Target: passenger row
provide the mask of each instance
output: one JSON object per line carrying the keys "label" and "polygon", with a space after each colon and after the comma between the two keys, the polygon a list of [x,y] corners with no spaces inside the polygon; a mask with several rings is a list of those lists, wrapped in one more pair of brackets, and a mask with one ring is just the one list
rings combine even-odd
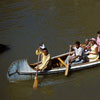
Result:
{"label": "passenger row", "polygon": [[[98,32],[97,33],[97,39],[93,38],[89,39],[85,39],[85,43],[84,44],[80,44],[79,40],[78,42],[77,40],[73,46],[71,44],[69,47],[69,51],[70,53],[67,57],[64,62],[65,62],[66,66],[69,66],[67,67],[68,69],[70,64],[71,66],[77,64],[79,64],[85,62],[90,62],[97,61],[99,59],[100,55],[100,31]],[[37,54],[39,59],[41,54],[41,64],[40,64],[35,67],[37,71],[38,70],[39,70],[43,71],[49,68],[49,65],[51,68],[51,57],[47,49],[43,43],[42,43],[36,51],[36,56]]]}
{"label": "passenger row", "polygon": [[67,59],[66,57],[65,63],[69,65],[69,64],[73,65],[85,62],[89,62],[96,61],[99,59],[100,55],[100,31],[98,32],[97,33],[97,41],[95,38],[87,39],[85,40],[85,44],[80,44],[80,42],[78,41],[76,41],[75,45],[71,46],[73,45],[70,45],[69,50],[71,52],[72,52],[68,57],[67,55]]}

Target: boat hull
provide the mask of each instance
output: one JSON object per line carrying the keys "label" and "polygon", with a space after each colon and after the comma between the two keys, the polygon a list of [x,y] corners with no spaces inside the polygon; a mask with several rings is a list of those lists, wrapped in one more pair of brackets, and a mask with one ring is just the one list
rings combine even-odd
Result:
{"label": "boat hull", "polygon": [[[36,74],[36,71],[35,70],[31,68],[32,67],[28,65],[30,64],[26,63],[23,67],[22,65],[21,68],[17,66],[16,67],[18,68],[13,67],[15,68],[13,68],[15,72],[13,73],[12,73],[8,71],[7,76],[8,80],[11,82],[13,82],[21,80],[28,80],[33,79],[35,74]],[[70,67],[69,71],[74,71],[83,69],[88,68],[100,66],[100,61],[94,61],[96,62],[86,63],[75,65]],[[38,71],[38,76],[49,75],[63,73],[65,72],[65,67],[58,67],[60,68],[55,68],[50,70],[44,71],[42,72]],[[11,68],[10,71],[12,68],[11,66]]]}

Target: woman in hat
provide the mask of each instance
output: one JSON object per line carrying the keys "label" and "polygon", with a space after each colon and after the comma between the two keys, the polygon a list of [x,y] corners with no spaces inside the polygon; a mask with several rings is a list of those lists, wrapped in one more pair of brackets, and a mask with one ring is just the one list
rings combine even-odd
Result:
{"label": "woman in hat", "polygon": [[88,56],[89,62],[95,61],[98,60],[99,56],[98,53],[98,48],[96,43],[96,39],[94,38],[91,39],[91,43],[92,47],[91,45],[91,51],[87,54],[90,54]]}

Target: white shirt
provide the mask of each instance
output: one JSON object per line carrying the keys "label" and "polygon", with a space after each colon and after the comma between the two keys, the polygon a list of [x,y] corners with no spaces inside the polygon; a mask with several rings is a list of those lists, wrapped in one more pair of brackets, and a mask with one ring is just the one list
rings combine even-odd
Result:
{"label": "white shirt", "polygon": [[83,48],[81,47],[77,48],[75,47],[73,48],[75,52],[75,56],[81,56],[77,58],[76,57],[75,61],[79,61],[80,60],[83,53]]}
{"label": "white shirt", "polygon": [[78,48],[74,47],[75,55],[78,56],[82,56],[83,52],[83,48],[81,47]]}

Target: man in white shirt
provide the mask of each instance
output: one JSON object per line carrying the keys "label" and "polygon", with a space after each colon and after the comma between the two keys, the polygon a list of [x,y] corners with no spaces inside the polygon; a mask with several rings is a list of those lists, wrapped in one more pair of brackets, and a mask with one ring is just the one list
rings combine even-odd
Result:
{"label": "man in white shirt", "polygon": [[80,42],[78,41],[77,40],[74,47],[71,46],[73,45],[70,45],[70,50],[68,51],[72,52],[73,50],[73,53],[66,58],[65,63],[68,64],[69,62],[73,64],[76,64],[81,63],[82,59],[83,52],[83,48],[80,46]]}

